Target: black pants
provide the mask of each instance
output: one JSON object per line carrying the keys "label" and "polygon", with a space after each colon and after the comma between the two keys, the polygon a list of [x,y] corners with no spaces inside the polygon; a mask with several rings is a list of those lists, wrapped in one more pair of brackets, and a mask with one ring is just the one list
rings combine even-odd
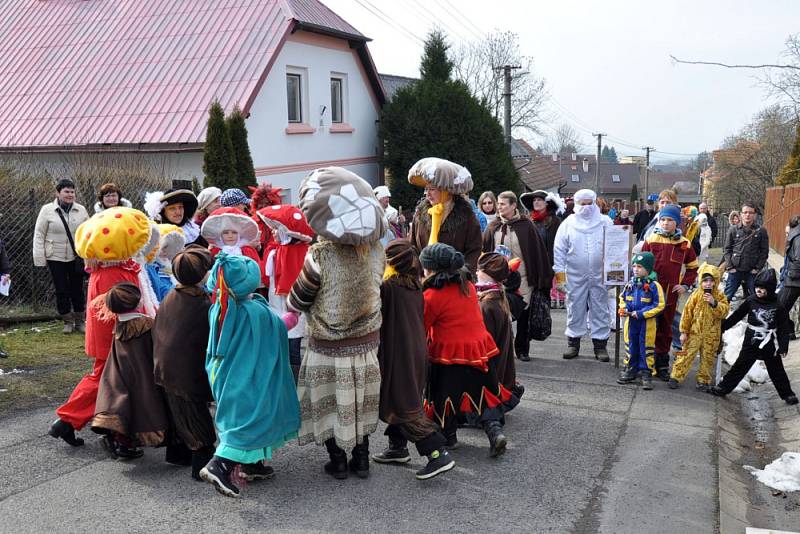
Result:
{"label": "black pants", "polygon": [[530,304],[528,304],[522,312],[517,320],[517,328],[514,342],[515,352],[516,355],[529,355],[530,340],[528,331],[528,327],[530,312]]}
{"label": "black pants", "polygon": [[789,380],[784,368],[781,357],[774,353],[774,348],[770,347],[765,351],[750,346],[742,349],[738,358],[718,386],[726,394],[731,392],[745,376],[755,362],[759,359],[763,359],[769,376],[779,395],[783,399],[793,395]]}
{"label": "black pants", "polygon": [[[437,430],[422,438],[413,442],[420,456],[428,456],[445,445],[446,441],[442,433]],[[406,448],[410,437],[408,432],[404,432],[402,425],[393,425],[391,424],[387,426],[384,434],[388,437],[391,448],[395,449]]]}
{"label": "black pants", "polygon": [[57,309],[59,314],[64,315],[72,311],[77,312],[85,312],[84,274],[75,272],[75,262],[46,261],[48,265],[56,292]]}

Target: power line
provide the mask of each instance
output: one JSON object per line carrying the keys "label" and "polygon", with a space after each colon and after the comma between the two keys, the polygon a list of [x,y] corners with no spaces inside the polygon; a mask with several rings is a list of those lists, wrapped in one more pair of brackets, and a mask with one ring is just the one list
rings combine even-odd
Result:
{"label": "power line", "polygon": [[374,16],[397,31],[402,35],[416,44],[424,45],[424,40],[420,38],[413,32],[412,32],[386,14],[367,0],[354,0],[357,4]]}
{"label": "power line", "polygon": [[[470,40],[466,39],[462,35],[446,22],[443,17],[438,16],[429,10],[425,5],[421,3],[417,0],[411,0],[414,4],[420,8],[420,11],[417,11],[417,13],[421,13],[423,19],[430,17],[433,20],[441,23],[444,28],[449,32],[460,40],[465,42]],[[424,15],[427,14],[427,17]]]}
{"label": "power line", "polygon": [[443,0],[450,8],[449,12],[464,20],[470,26],[476,30],[473,34],[480,39],[485,38],[486,32],[476,25],[467,17],[460,12],[458,8],[452,4],[449,0]]}
{"label": "power line", "polygon": [[448,16],[478,40],[483,39],[486,35],[480,30],[476,31],[472,26],[466,24],[461,20],[466,20],[470,22],[468,19],[464,19],[463,16],[458,9],[449,2],[450,1],[445,0],[450,7],[450,9],[445,8],[438,0],[433,3],[439,8],[441,12]]}

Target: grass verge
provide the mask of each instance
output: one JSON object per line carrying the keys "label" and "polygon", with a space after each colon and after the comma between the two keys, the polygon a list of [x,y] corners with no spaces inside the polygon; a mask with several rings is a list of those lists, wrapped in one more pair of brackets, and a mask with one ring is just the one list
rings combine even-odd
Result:
{"label": "grass verge", "polygon": [[56,321],[37,323],[25,323],[0,330],[0,343],[10,357],[0,360],[0,417],[16,412],[47,405],[54,405],[66,399],[75,385],[82,376],[91,370],[93,361],[85,356],[84,347],[84,336],[80,334],[65,335],[61,331],[63,325]]}

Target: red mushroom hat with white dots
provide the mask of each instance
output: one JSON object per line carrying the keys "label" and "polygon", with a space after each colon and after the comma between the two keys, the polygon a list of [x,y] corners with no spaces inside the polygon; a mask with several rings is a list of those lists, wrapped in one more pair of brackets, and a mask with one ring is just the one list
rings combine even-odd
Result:
{"label": "red mushroom hat with white dots", "polygon": [[151,225],[147,216],[141,211],[126,207],[114,207],[96,214],[79,226],[75,235],[75,244],[78,255],[85,259],[91,259],[101,261],[123,261],[134,257],[138,254],[147,252],[151,245],[153,233],[158,234]]}

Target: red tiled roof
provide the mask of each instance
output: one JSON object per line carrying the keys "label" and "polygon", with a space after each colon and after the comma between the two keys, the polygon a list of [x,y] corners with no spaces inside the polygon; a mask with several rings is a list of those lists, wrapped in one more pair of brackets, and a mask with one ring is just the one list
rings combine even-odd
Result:
{"label": "red tiled roof", "polygon": [[[316,0],[5,0],[0,21],[0,148],[120,144],[203,143],[205,136],[208,105],[216,98],[228,111],[237,103],[247,112],[288,33],[297,27],[363,42],[368,39]],[[367,51],[358,51],[361,58],[372,64]]]}

